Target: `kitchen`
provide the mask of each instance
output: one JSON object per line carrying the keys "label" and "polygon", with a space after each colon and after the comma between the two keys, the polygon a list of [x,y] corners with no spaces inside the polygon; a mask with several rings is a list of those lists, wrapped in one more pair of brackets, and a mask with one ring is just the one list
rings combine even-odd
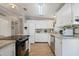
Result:
{"label": "kitchen", "polygon": [[78,52],[79,48],[79,7],[78,9],[79,3],[15,3],[11,4],[7,3],[3,3],[1,4],[0,5],[0,56],[79,56],[79,50]]}

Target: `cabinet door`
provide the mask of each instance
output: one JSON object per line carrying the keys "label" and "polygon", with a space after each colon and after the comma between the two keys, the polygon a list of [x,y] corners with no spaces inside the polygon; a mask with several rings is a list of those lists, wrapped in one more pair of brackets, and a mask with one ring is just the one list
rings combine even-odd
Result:
{"label": "cabinet door", "polygon": [[62,40],[62,55],[65,56],[79,56],[79,39],[75,39],[71,38],[73,39],[66,39]]}
{"label": "cabinet door", "polygon": [[61,47],[62,43],[61,45],[62,41],[61,43],[62,40],[59,38],[55,37],[55,55],[57,56],[61,56],[61,51],[62,53],[61,49],[62,51],[62,45]]}
{"label": "cabinet door", "polygon": [[73,3],[72,5],[72,9],[73,17],[78,16],[79,16],[79,7],[78,9],[79,3]]}
{"label": "cabinet door", "polygon": [[78,9],[79,3],[73,3],[72,6],[72,10],[73,16],[72,14],[73,18],[73,24],[79,24],[79,23],[75,22],[76,17],[78,20],[79,18],[79,7]]}
{"label": "cabinet door", "polygon": [[57,13],[56,16],[57,16],[56,20],[57,19],[56,23],[57,21],[56,25],[57,24],[56,26],[60,27],[66,25],[71,25],[72,24],[72,20],[71,9],[71,4],[67,3],[69,4],[65,4]]}
{"label": "cabinet door", "polygon": [[11,44],[2,48],[1,50],[0,48],[0,56],[15,56],[15,44],[13,44],[15,43]]}
{"label": "cabinet door", "polygon": [[43,34],[39,33],[36,33],[35,36],[35,42],[48,42],[50,45],[50,35],[47,33],[41,33]]}

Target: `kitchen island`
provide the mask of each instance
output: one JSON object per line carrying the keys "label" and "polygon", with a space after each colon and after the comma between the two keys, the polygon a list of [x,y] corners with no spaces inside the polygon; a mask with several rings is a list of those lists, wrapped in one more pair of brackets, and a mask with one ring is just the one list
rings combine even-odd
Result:
{"label": "kitchen island", "polygon": [[15,45],[16,39],[15,41],[14,37],[10,36],[8,37],[6,37],[0,38],[0,56],[15,56]]}
{"label": "kitchen island", "polygon": [[58,56],[79,56],[79,36],[78,35],[70,36],[64,36],[60,34],[57,33],[57,34],[52,33],[51,36],[52,34],[55,38],[55,55]]}

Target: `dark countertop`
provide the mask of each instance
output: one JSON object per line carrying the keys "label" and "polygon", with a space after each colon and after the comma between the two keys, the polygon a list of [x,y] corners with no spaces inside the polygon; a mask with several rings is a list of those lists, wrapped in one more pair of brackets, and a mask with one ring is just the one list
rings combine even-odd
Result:
{"label": "dark countertop", "polygon": [[28,35],[14,35],[16,36],[11,36],[0,38],[0,49],[12,43],[15,43],[17,39],[21,38],[25,38],[30,36]]}
{"label": "dark countertop", "polygon": [[15,36],[11,36],[0,38],[0,40],[17,40],[18,38],[22,38],[29,37],[29,35],[13,35]]}

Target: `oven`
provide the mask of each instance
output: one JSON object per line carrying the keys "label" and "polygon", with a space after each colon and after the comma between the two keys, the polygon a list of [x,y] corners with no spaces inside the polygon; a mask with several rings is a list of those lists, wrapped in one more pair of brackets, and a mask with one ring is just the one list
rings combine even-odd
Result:
{"label": "oven", "polygon": [[21,36],[23,37],[19,37],[16,41],[16,56],[28,56],[29,54],[29,38],[26,36]]}

